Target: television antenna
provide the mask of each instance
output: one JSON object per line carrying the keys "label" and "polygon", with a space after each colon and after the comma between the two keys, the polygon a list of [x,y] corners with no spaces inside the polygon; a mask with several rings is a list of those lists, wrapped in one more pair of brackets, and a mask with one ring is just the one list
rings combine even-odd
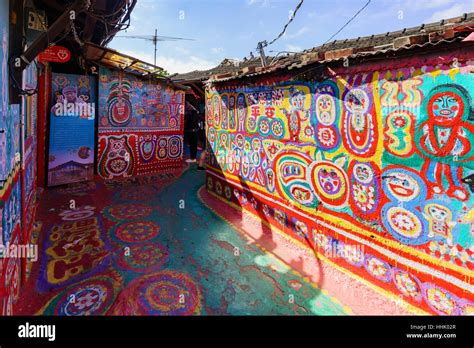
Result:
{"label": "television antenna", "polygon": [[178,41],[182,40],[189,41],[195,41],[195,39],[183,38],[179,37],[163,36],[158,36],[157,33],[157,29],[155,29],[155,34],[153,35],[137,35],[133,36],[123,35],[117,35],[116,37],[135,39],[138,39],[150,41],[154,44],[154,64],[156,67],[156,65],[157,43],[163,41]]}

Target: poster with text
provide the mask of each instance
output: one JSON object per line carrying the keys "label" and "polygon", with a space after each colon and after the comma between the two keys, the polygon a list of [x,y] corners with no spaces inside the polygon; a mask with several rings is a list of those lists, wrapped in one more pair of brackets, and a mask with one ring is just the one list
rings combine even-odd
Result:
{"label": "poster with text", "polygon": [[95,120],[96,94],[95,78],[90,76],[83,76],[53,73],[52,78],[50,120],[50,130],[48,174],[48,185],[53,186],[84,181],[92,180],[94,175],[94,154],[95,134],[94,130]]}

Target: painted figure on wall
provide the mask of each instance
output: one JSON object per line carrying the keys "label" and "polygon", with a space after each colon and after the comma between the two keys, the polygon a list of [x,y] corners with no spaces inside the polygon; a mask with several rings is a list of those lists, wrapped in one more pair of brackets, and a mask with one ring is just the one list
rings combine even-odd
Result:
{"label": "painted figure on wall", "polygon": [[380,183],[380,169],[374,163],[353,161],[349,167],[348,173],[350,177],[351,194],[350,195],[350,205],[354,214],[365,220],[375,220],[379,218],[381,196]]}
{"label": "painted figure on wall", "polygon": [[[463,166],[474,170],[474,147],[472,143],[474,135],[474,124],[469,93],[461,85],[446,84],[437,86],[430,91],[423,104],[423,121],[416,132],[416,143],[425,161],[422,168],[422,175],[427,179],[431,192],[435,194],[441,194],[445,192],[450,197],[463,201],[468,199],[470,193],[462,186],[463,172]],[[442,177],[443,173],[448,183],[447,188],[443,186]]]}
{"label": "painted figure on wall", "polygon": [[247,105],[245,95],[241,93],[237,97],[237,115],[239,127],[238,128],[239,132],[244,132],[245,128],[244,128],[247,111]]}
{"label": "painted figure on wall", "polygon": [[336,100],[337,93],[337,87],[333,84],[326,83],[317,87],[315,93],[315,116],[316,116],[314,128],[314,133],[317,145],[322,149],[328,151],[335,150],[340,143],[340,135],[338,123],[338,119],[339,107]]}
{"label": "painted figure on wall", "polygon": [[431,203],[425,206],[423,214],[424,218],[429,221],[429,230],[428,237],[440,236],[447,241],[448,245],[453,246],[453,237],[452,232],[453,228],[456,224],[456,222],[452,220],[452,214],[451,210],[441,204]]}
{"label": "painted figure on wall", "polygon": [[306,121],[309,117],[309,110],[305,110],[304,106],[306,97],[304,92],[294,88],[289,88],[289,96],[290,108],[286,109],[282,108],[281,110],[286,117],[288,122],[288,128],[291,141],[296,143],[299,142],[302,121]]}
{"label": "painted figure on wall", "polygon": [[344,99],[345,112],[343,112],[343,140],[346,148],[356,155],[363,157],[369,157],[375,153],[378,138],[376,117],[375,119],[373,100],[366,89],[361,87],[349,89],[345,94]]}
{"label": "painted figure on wall", "polygon": [[99,163],[99,174],[103,177],[110,179],[121,176],[128,177],[132,175],[133,171],[133,152],[128,143],[128,137],[125,135],[119,137],[112,136],[108,137],[104,137],[100,140],[106,142],[105,149]]}
{"label": "painted figure on wall", "polygon": [[118,81],[111,84],[110,89],[110,93],[107,101],[108,109],[108,119],[111,125],[116,126],[126,126],[130,122],[132,113],[132,105],[129,98],[129,94],[131,90],[130,82],[124,78],[123,74],[121,71],[118,76]]}

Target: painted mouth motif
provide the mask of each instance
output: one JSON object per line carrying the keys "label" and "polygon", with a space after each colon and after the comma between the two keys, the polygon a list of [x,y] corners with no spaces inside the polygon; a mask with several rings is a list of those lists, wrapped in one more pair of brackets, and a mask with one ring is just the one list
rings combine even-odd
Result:
{"label": "painted mouth motif", "polygon": [[408,189],[404,187],[394,184],[390,183],[389,186],[392,191],[403,197],[408,197],[414,194],[414,190],[412,189]]}
{"label": "painted mouth motif", "polygon": [[298,201],[300,202],[304,202],[308,201],[311,197],[311,191],[303,187],[299,186],[294,186],[296,187],[291,188],[291,193],[294,198]]}
{"label": "painted mouth motif", "polygon": [[449,116],[453,114],[453,111],[451,110],[445,109],[443,109],[439,111],[440,114],[445,116]]}

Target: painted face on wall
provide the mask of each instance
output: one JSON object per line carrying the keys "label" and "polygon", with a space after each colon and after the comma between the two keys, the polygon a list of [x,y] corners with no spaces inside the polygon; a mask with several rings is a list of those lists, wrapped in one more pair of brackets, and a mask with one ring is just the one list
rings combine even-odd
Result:
{"label": "painted face on wall", "polygon": [[364,90],[358,88],[354,88],[346,95],[345,99],[345,103],[346,107],[350,112],[355,113],[366,113],[369,108],[369,98],[367,94]]}
{"label": "painted face on wall", "polygon": [[390,192],[394,197],[400,201],[409,201],[417,197],[420,192],[420,188],[419,184],[413,177],[406,173],[402,173],[392,172],[389,176],[385,177],[387,187]]}
{"label": "painted face on wall", "polygon": [[336,118],[335,104],[332,96],[323,94],[319,96],[316,100],[316,113],[318,121],[325,126],[329,126],[333,124]]}
{"label": "painted face on wall", "polygon": [[444,221],[451,220],[451,212],[447,208],[437,204],[428,204],[425,208],[426,212],[435,220],[440,222]]}
{"label": "painted face on wall", "polygon": [[304,206],[315,206],[315,196],[307,179],[307,169],[311,162],[311,158],[296,152],[295,153],[291,153],[279,155],[275,162],[276,174],[276,179],[278,182],[278,190],[281,195]]}
{"label": "painted face on wall", "polygon": [[373,171],[368,165],[361,163],[359,163],[354,166],[354,168],[353,172],[356,179],[362,183],[367,184],[371,183],[373,179],[374,175]]}
{"label": "painted face on wall", "polygon": [[459,95],[451,91],[444,91],[435,94],[431,97],[428,103],[428,113],[430,117],[437,123],[441,125],[448,125],[460,119],[464,112],[464,102]]}
{"label": "painted face on wall", "polygon": [[336,207],[340,207],[345,206],[348,200],[349,192],[347,188],[348,186],[348,179],[346,174],[344,171],[343,166],[346,161],[346,157],[341,157],[335,160],[334,163],[322,159],[322,156],[319,152],[315,161],[310,170],[310,179],[316,194],[322,202],[329,206]]}
{"label": "painted face on wall", "polygon": [[321,188],[329,195],[334,195],[340,192],[342,185],[342,181],[337,171],[329,166],[324,166],[323,164],[317,173],[318,178]]}
{"label": "painted face on wall", "polygon": [[290,92],[291,96],[290,98],[291,104],[294,110],[303,110],[304,107],[305,95],[302,91],[296,90]]}

